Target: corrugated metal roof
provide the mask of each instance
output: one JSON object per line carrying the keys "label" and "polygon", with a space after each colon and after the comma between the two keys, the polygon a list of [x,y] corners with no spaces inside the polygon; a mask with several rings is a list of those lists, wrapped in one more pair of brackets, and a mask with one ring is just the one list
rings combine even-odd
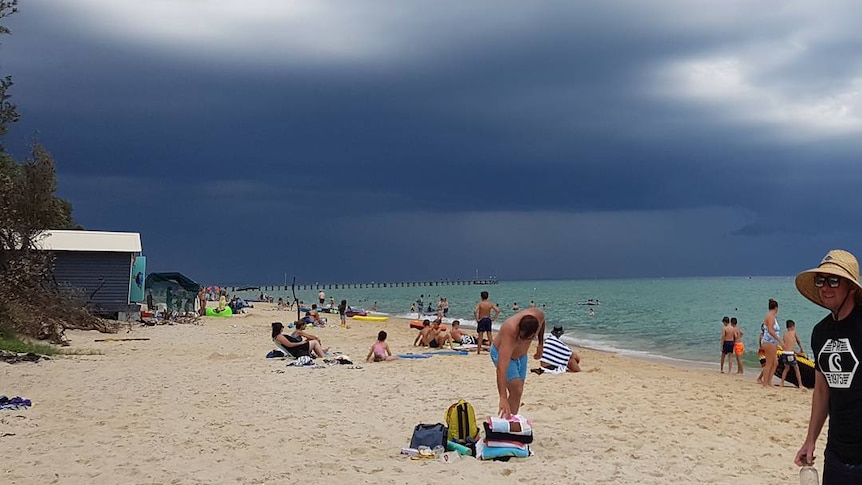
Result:
{"label": "corrugated metal roof", "polygon": [[65,251],[125,252],[134,253],[142,251],[140,233],[89,231],[59,230],[50,230],[44,232],[46,236],[37,242],[37,246],[44,250]]}

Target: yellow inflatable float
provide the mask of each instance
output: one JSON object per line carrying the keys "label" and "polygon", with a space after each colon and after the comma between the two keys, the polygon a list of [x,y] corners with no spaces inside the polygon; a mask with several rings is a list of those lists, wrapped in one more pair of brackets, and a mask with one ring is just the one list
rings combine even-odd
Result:
{"label": "yellow inflatable float", "polygon": [[378,322],[384,322],[388,320],[388,316],[369,316],[367,315],[365,316],[356,315],[351,317],[352,319],[361,321]]}

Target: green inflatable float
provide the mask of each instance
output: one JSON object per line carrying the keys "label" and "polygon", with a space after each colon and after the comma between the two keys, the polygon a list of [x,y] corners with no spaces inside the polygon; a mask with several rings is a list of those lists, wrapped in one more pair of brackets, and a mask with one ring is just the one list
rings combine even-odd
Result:
{"label": "green inflatable float", "polygon": [[227,317],[232,316],[232,310],[228,305],[220,312],[217,311],[217,307],[206,307],[206,316],[221,317]]}

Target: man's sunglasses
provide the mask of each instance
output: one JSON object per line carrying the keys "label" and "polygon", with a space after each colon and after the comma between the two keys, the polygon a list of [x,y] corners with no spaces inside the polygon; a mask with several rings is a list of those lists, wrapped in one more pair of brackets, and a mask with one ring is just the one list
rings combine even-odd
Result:
{"label": "man's sunglasses", "polygon": [[814,283],[815,287],[820,288],[827,284],[831,288],[836,288],[840,286],[841,278],[837,276],[825,276],[815,275],[814,279]]}

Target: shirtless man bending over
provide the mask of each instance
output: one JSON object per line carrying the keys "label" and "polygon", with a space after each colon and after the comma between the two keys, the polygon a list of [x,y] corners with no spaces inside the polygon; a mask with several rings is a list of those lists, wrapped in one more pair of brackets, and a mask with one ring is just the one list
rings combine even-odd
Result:
{"label": "shirtless man bending over", "polygon": [[490,356],[496,368],[496,380],[499,397],[499,414],[505,418],[512,414],[518,414],[528,367],[527,356],[532,340],[538,336],[538,344],[534,359],[540,359],[543,351],[545,324],[545,315],[539,308],[529,308],[510,317],[503,322],[490,350]]}
{"label": "shirtless man bending over", "polygon": [[[474,310],[474,317],[477,323],[478,340],[477,355],[481,353],[483,342],[483,335],[487,333],[487,338],[490,343],[492,337],[491,333],[493,321],[499,316],[500,310],[494,303],[488,300],[489,295],[487,291],[482,291],[480,295],[481,299]],[[492,318],[491,313],[494,314]]]}

